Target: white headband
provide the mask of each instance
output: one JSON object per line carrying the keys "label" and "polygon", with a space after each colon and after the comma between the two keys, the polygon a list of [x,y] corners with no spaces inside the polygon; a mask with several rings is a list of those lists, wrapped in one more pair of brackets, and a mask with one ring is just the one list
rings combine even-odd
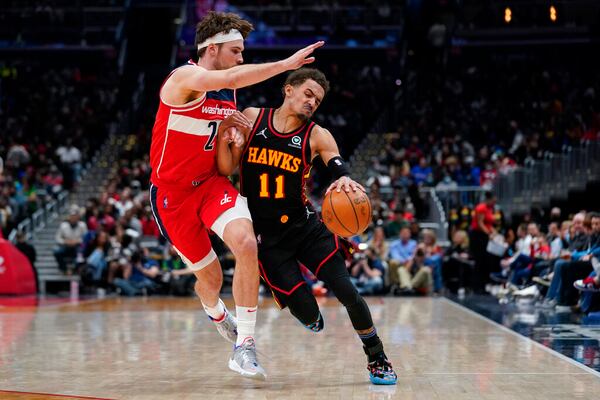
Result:
{"label": "white headband", "polygon": [[214,35],[214,36],[210,37],[198,45],[198,50],[208,46],[210,44],[216,44],[223,43],[236,40],[243,40],[242,34],[236,29],[232,29],[227,33],[221,32]]}

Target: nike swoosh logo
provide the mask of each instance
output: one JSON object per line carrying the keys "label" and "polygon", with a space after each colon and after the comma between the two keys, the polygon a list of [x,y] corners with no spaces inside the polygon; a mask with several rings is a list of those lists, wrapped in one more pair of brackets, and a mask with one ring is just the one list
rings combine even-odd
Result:
{"label": "nike swoosh logo", "polygon": [[254,310],[249,310],[246,312],[250,313],[258,311],[256,309]]}

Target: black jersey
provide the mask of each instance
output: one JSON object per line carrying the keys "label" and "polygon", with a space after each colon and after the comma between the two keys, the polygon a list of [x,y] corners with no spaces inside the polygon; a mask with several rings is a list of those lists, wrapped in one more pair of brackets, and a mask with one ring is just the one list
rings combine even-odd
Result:
{"label": "black jersey", "polygon": [[274,109],[261,109],[244,150],[240,163],[240,193],[247,198],[248,204],[252,216],[256,235],[278,235],[300,219],[309,216],[314,211],[305,193],[305,181],[310,175],[311,162],[310,135],[315,123],[310,120],[293,132],[287,133],[278,132],[273,125]]}

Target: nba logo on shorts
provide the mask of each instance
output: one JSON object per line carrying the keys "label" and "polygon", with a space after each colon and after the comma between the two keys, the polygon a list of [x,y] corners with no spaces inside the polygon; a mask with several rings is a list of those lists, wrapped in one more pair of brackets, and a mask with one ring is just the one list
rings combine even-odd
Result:
{"label": "nba logo on shorts", "polygon": [[224,205],[232,201],[232,197],[230,196],[228,196],[227,192],[225,192],[224,197],[220,202],[221,205]]}
{"label": "nba logo on shorts", "polygon": [[167,208],[168,206],[168,200],[166,196],[163,200],[163,208]]}

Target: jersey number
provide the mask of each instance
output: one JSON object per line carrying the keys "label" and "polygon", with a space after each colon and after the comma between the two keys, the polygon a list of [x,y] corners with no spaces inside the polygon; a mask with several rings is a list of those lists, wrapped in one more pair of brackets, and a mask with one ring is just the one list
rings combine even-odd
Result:
{"label": "jersey number", "polygon": [[[264,173],[259,176],[260,180],[260,191],[259,196],[262,198],[270,198],[269,187],[269,175],[266,173]],[[276,188],[275,195],[275,199],[280,199],[285,198],[284,189],[283,191],[284,183],[284,175],[280,175],[275,178]]]}
{"label": "jersey number", "polygon": [[217,133],[217,129],[218,125],[216,121],[212,121],[208,123],[208,127],[213,129],[208,140],[204,148],[205,151],[209,151],[213,150],[215,138]]}

